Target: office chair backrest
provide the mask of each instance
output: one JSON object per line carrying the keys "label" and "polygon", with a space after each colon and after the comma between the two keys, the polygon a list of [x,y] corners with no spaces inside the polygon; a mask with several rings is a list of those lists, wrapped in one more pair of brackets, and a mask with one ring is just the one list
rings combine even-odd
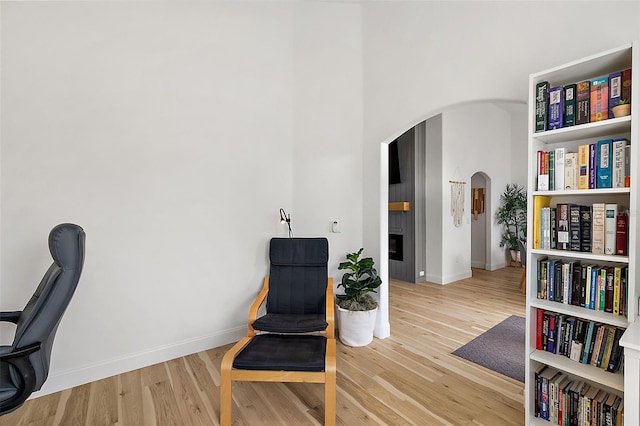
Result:
{"label": "office chair backrest", "polygon": [[325,314],[325,299],[328,274],[327,267],[329,251],[327,238],[272,238],[270,245],[270,261],[269,292],[267,298],[266,309],[268,313],[287,314]]}
{"label": "office chair backrest", "polygon": [[[49,248],[54,261],[45,274],[35,292],[23,310],[17,323],[16,334],[12,345],[13,349],[27,346],[37,342],[41,342],[41,349],[30,356],[30,361],[34,368],[36,375],[36,386],[34,390],[39,390],[46,379],[48,375],[51,353],[54,337],[61,319],[73,295],[78,283],[83,266],[85,249],[85,233],[81,227],[73,224],[60,224],[52,229],[49,236]],[[15,371],[11,368],[11,374],[14,381],[21,379],[15,375]]]}
{"label": "office chair backrest", "polygon": [[518,243],[520,255],[520,261],[522,265],[526,267],[526,254],[527,256],[526,249],[526,243],[519,239],[518,238]]}

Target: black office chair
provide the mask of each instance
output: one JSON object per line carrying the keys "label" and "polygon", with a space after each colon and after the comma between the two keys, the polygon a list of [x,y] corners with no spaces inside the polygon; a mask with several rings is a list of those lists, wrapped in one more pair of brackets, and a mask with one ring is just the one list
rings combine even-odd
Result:
{"label": "black office chair", "polygon": [[[336,393],[336,343],[334,333],[334,315],[333,282],[327,272],[328,252],[328,242],[326,238],[273,238],[270,245],[270,275],[265,278],[263,288],[249,311],[248,335],[231,348],[224,356],[221,366],[220,424],[226,426],[232,424],[232,381],[296,382],[325,383],[325,425],[335,425]],[[258,310],[266,299],[266,314],[257,320]]]}
{"label": "black office chair", "polygon": [[48,375],[52,348],[54,337],[61,319],[76,289],[82,270],[85,251],[85,233],[81,227],[73,224],[60,224],[52,229],[49,236],[49,249],[54,261],[45,274],[34,294],[22,311],[0,312],[0,321],[16,323],[16,332],[11,346],[0,346],[0,416],[9,413],[20,407],[33,392],[40,390]]}

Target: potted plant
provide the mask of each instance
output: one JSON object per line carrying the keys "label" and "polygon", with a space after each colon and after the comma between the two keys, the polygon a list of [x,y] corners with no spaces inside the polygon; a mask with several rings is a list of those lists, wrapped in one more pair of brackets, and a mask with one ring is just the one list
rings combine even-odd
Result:
{"label": "potted plant", "polygon": [[512,260],[517,262],[519,250],[518,239],[526,241],[526,224],[527,196],[525,188],[516,184],[507,184],[504,192],[500,197],[500,205],[496,212],[497,223],[504,226],[504,231],[500,243],[500,247],[507,247],[510,251]]}
{"label": "potted plant", "polygon": [[376,289],[381,285],[382,281],[374,266],[374,260],[370,257],[361,258],[363,247],[358,252],[345,254],[347,261],[339,263],[338,270],[349,270],[343,276],[337,287],[344,289],[344,294],[336,294],[339,336],[341,342],[349,346],[365,346],[373,341],[373,334],[377,312],[378,303],[372,298],[370,293],[376,293]]}
{"label": "potted plant", "polygon": [[629,99],[621,99],[612,106],[612,112],[614,116],[616,118],[630,115],[631,111],[630,110],[631,107]]}

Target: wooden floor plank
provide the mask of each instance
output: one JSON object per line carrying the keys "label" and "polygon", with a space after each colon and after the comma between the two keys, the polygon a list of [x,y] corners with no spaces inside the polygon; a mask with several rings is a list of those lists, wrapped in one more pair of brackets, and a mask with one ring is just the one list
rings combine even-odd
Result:
{"label": "wooden floor plank", "polygon": [[[523,384],[453,355],[454,351],[511,315],[525,316],[525,300],[518,287],[522,269],[506,268],[493,272],[474,269],[472,278],[443,286],[431,283],[415,284],[392,280],[389,284],[389,316],[392,334],[388,339],[376,339],[367,347],[353,348],[337,344],[337,408],[336,421],[337,425],[472,425],[481,426],[520,425],[524,423]],[[41,425],[115,425],[120,426],[219,425],[220,368],[221,358],[232,345],[226,345],[31,400],[13,413],[0,417],[0,426]],[[322,425],[324,418],[324,393],[322,384],[286,383],[235,383],[233,387],[233,418],[236,425]]]}

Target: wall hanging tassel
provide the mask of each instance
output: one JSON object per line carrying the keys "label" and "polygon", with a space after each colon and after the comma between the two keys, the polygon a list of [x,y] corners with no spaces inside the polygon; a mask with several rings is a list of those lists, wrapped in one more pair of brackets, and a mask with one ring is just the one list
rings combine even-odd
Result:
{"label": "wall hanging tassel", "polygon": [[464,186],[467,182],[455,181],[449,181],[451,185],[451,213],[453,218],[453,222],[455,227],[461,227],[464,210]]}

